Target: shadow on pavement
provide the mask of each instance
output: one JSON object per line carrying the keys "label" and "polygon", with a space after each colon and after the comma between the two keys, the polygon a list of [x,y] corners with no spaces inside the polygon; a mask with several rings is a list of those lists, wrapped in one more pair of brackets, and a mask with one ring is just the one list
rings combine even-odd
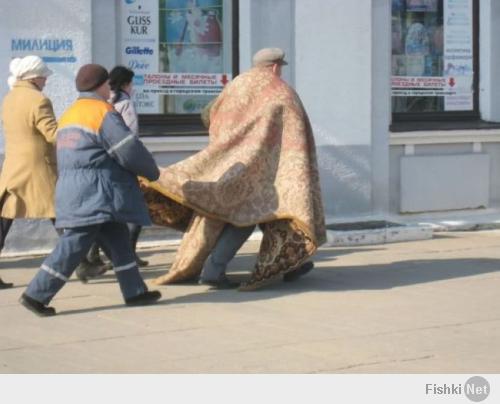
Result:
{"label": "shadow on pavement", "polygon": [[386,264],[359,266],[324,267],[312,272],[299,283],[293,285],[294,288],[301,289],[323,291],[372,290],[380,290],[419,284],[493,273],[498,273],[500,269],[500,259],[493,259],[472,258],[468,259],[417,260],[400,261]]}
{"label": "shadow on pavement", "polygon": [[[254,292],[240,292],[233,290],[210,290],[205,286],[198,286],[194,283],[181,285],[172,285],[153,287],[162,291],[164,296],[158,305],[164,305],[198,303],[234,303],[278,298],[299,293],[312,292],[337,292],[359,290],[381,290],[485,274],[494,274],[500,272],[500,259],[471,258],[457,259],[411,260],[401,261],[385,264],[346,266],[341,266],[334,261],[337,257],[354,253],[360,254],[386,250],[384,245],[375,247],[369,246],[337,247],[321,248],[313,259],[317,267],[305,276],[294,282],[287,283],[278,281]],[[228,275],[235,281],[246,281],[255,263],[256,253],[239,253],[229,266]],[[39,267],[46,256],[36,256],[34,257],[2,258],[0,268],[21,269],[31,269]],[[170,266],[170,262],[160,263],[141,268],[141,273],[146,281],[153,279],[165,273]],[[123,304],[65,311],[58,314],[65,315],[124,308]],[[196,288],[196,293],[169,298],[169,288],[186,287]],[[89,281],[89,288],[94,284],[116,283],[116,276],[111,271],[98,278]],[[141,251],[140,255],[146,259],[150,256],[174,252],[177,247],[173,246],[159,250]],[[79,282],[73,275],[70,282]],[[16,288],[25,288],[27,285],[15,285]]]}
{"label": "shadow on pavement", "polygon": [[[380,251],[385,249],[383,248],[368,248],[352,247],[354,248],[336,249],[322,249],[314,258],[315,262],[325,261],[326,260],[331,261],[340,256],[354,253]],[[255,264],[256,257],[256,253],[239,253],[231,262],[228,268],[228,274],[235,272],[242,272],[250,274]],[[164,274],[170,267],[171,262],[163,264],[161,263],[140,268],[141,274],[145,280],[152,280]],[[108,270],[104,275],[89,281],[93,283],[108,283],[115,282],[116,280],[114,273]],[[72,277],[71,281],[77,280],[73,277]]]}
{"label": "shadow on pavement", "polygon": [[[172,298],[168,297],[168,290],[182,285],[170,285],[154,288],[163,292],[163,299],[155,306],[196,303],[234,303],[272,299],[294,294],[308,292],[336,292],[358,290],[380,290],[478,275],[492,273],[498,273],[500,269],[500,259],[475,259],[412,260],[396,262],[388,264],[340,267],[329,266],[316,268],[304,277],[294,282],[287,283],[278,281],[256,291],[250,292],[240,292],[236,290],[210,290],[203,286],[199,286],[200,292]],[[72,310],[59,313],[66,315],[124,308],[123,304],[91,308]],[[232,280],[243,281],[248,275],[234,275],[229,274]]]}

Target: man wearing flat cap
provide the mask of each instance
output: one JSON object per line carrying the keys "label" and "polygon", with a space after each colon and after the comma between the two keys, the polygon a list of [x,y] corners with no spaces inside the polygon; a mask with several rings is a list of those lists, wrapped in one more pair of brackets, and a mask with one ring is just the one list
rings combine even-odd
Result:
{"label": "man wearing flat cap", "polygon": [[253,64],[255,67],[272,66],[275,64],[279,66],[288,65],[288,63],[284,60],[285,54],[283,50],[279,48],[264,48],[255,53],[253,57]]}
{"label": "man wearing flat cap", "polygon": [[[11,89],[4,99],[2,107],[2,119],[5,144],[5,157],[0,177],[0,252],[3,248],[4,243],[14,219],[22,218],[27,219],[48,218],[54,220],[55,214],[53,201],[57,174],[56,170],[55,147],[57,124],[51,102],[42,92],[48,77],[53,74],[40,57],[35,55],[29,55],[22,58],[13,58],[9,64],[10,76],[7,83]],[[0,279],[0,290],[12,287],[12,283],[5,283]]]}
{"label": "man wearing flat cap", "polygon": [[158,181],[149,185],[145,195],[150,204],[151,215],[157,224],[181,223],[174,215],[184,210],[172,208],[173,204],[180,204],[193,212],[170,272],[154,280],[158,285],[196,279],[202,284],[218,289],[238,287],[225,275],[227,265],[258,224],[264,233],[255,268],[248,281],[240,286],[240,290],[254,290],[276,280],[294,281],[314,267],[309,259],[326,238],[323,210],[313,134],[307,115],[296,92],[280,78],[282,66],[286,65],[285,54],[280,48],[264,48],[253,56],[253,68],[235,78],[214,101],[209,112],[204,115],[210,134],[208,147],[188,159],[162,170]]}
{"label": "man wearing flat cap", "polygon": [[150,180],[156,180],[159,175],[159,170],[152,156],[135,134],[130,131],[119,113],[106,101],[111,96],[107,70],[98,64],[88,64],[81,67],[76,77],[76,87],[80,94],[79,98],[61,117],[57,134],[58,177],[56,187],[56,227],[65,229],[52,253],[46,258],[37,274],[28,286],[20,301],[26,308],[41,316],[55,316],[55,309],[47,306],[57,292],[63,287],[89,249],[92,243],[97,242],[109,252],[123,297],[127,305],[138,305],[154,303],[161,297],[160,292],[148,290],[139,272],[129,239],[126,222],[149,226],[150,220],[136,176],[142,176]]}

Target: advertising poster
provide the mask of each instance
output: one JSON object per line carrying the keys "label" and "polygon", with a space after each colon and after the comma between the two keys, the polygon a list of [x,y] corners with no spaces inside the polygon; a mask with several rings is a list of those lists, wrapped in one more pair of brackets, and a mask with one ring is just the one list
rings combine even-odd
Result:
{"label": "advertising poster", "polygon": [[455,95],[456,91],[454,88],[450,87],[445,77],[423,77],[415,76],[417,77],[403,76],[392,76],[392,96],[415,97],[439,97]]}
{"label": "advertising poster", "polygon": [[473,32],[472,9],[472,0],[444,0],[444,71],[443,73],[447,80],[449,87],[455,89],[456,95],[445,97],[445,111],[460,111],[473,110]]}
{"label": "advertising poster", "polygon": [[[160,15],[160,36],[161,40],[160,57],[161,65],[160,72],[175,74],[187,73],[192,74],[198,73],[206,75],[213,74],[222,76],[224,71],[223,31],[223,0],[163,0]],[[188,80],[183,88],[178,87],[170,88],[167,93],[165,88],[161,88],[161,93],[176,96],[165,98],[167,112],[174,113],[199,113],[204,106],[216,95],[221,91],[222,87],[217,90],[213,87],[202,90],[196,85],[190,85]]]}
{"label": "advertising poster", "polygon": [[398,2],[393,2],[392,29],[392,95],[397,98],[393,100],[393,107],[396,112],[445,111],[471,111],[474,107],[473,81],[474,77],[473,30],[473,0],[468,0],[406,0],[406,9],[402,10]]}
{"label": "advertising poster", "polygon": [[142,76],[146,74],[150,74],[158,72],[159,68],[159,31],[158,0],[122,0],[121,7],[121,63],[133,70],[135,74],[134,81],[134,89],[133,100],[138,113],[161,113],[160,97],[155,94],[145,92],[142,83]]}
{"label": "advertising poster", "polygon": [[221,92],[223,88],[228,82],[230,78],[225,74],[199,73],[158,73],[156,74],[147,74],[143,76],[141,85],[146,93],[170,95],[185,95],[189,96],[198,95],[202,95],[215,96]]}
{"label": "advertising poster", "polygon": [[162,26],[163,58],[165,65],[163,71],[168,72],[176,72],[219,73],[223,72],[222,27],[222,0],[166,0],[164,4],[168,7],[163,11]]}
{"label": "advertising poster", "polygon": [[135,92],[133,99],[139,113],[145,114],[164,113],[198,114],[210,100],[222,91],[223,87],[231,78],[231,74],[223,72],[225,59],[223,44],[223,0],[122,0],[121,16],[122,36],[122,63],[132,69],[135,74],[134,86]]}

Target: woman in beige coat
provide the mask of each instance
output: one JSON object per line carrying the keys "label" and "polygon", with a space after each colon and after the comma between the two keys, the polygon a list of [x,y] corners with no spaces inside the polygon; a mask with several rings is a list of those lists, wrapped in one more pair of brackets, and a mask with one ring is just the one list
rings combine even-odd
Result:
{"label": "woman in beige coat", "polygon": [[[5,96],[2,106],[3,133],[5,141],[5,158],[0,176],[0,252],[3,247],[7,235],[14,218],[55,218],[54,195],[57,174],[55,152],[55,147],[57,123],[50,100],[42,94],[47,78],[52,72],[38,56],[25,56],[27,57],[13,59],[10,64],[11,75],[9,79],[10,92]],[[13,284],[5,283],[0,279],[0,289],[11,287]]]}

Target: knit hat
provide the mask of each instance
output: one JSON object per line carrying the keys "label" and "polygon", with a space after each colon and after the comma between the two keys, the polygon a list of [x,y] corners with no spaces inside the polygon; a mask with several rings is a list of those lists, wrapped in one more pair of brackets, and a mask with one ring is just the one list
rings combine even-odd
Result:
{"label": "knit hat", "polygon": [[21,58],[16,58],[12,59],[10,63],[9,68],[11,74],[8,80],[9,87],[12,87],[17,80],[27,80],[39,77],[46,77],[50,76],[53,72],[46,65],[40,57],[35,55],[31,55]]}
{"label": "knit hat", "polygon": [[102,66],[98,64],[86,64],[81,67],[78,72],[76,76],[75,82],[77,90],[81,92],[88,91],[92,91],[96,89],[102,85],[109,77],[107,70]]}

